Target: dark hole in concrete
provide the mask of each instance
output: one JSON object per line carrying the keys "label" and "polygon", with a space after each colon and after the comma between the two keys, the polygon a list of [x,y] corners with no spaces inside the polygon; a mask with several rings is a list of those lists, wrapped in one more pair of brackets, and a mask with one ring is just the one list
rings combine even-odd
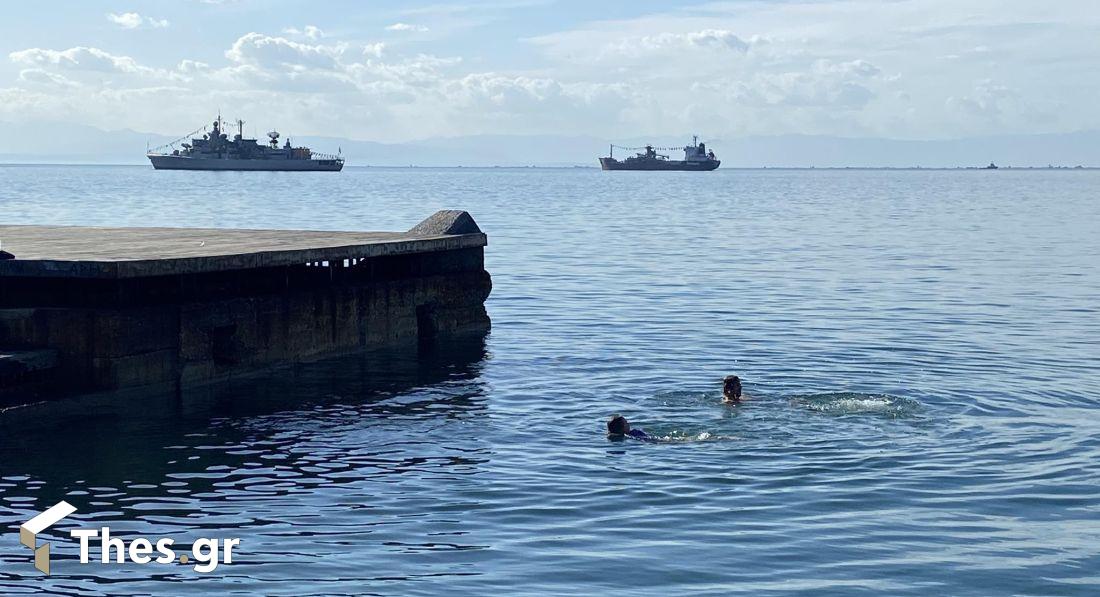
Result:
{"label": "dark hole in concrete", "polygon": [[434,305],[430,304],[424,304],[417,307],[417,332],[419,341],[426,342],[434,340],[438,333],[438,328]]}
{"label": "dark hole in concrete", "polygon": [[230,365],[235,364],[239,361],[235,335],[238,327],[234,324],[214,327],[210,333],[212,358],[215,364],[224,365]]}

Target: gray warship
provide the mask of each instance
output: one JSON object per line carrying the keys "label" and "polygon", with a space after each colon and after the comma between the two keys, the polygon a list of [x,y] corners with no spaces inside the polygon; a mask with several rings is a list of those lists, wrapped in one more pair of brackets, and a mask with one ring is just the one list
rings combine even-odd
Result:
{"label": "gray warship", "polygon": [[[666,155],[658,154],[657,151],[669,151],[680,148],[655,148],[651,145],[647,145],[643,148],[631,148],[611,145],[608,157],[599,158],[602,170],[670,171],[709,171],[718,168],[721,162],[716,157],[713,151],[708,152],[704,143],[698,142],[698,137],[694,135],[692,144],[682,148],[684,152],[684,160],[672,160]],[[628,150],[645,150],[621,161],[614,158],[613,153],[616,147]]]}
{"label": "gray warship", "polygon": [[[341,171],[345,160],[339,155],[313,153],[309,148],[292,146],[288,137],[283,147],[278,146],[280,134],[276,131],[266,133],[269,139],[266,144],[259,144],[256,139],[243,138],[243,121],[237,120],[237,132],[231,140],[225,130],[225,125],[220,116],[212,124],[212,131],[205,133],[205,127],[162,147],[146,152],[155,170],[236,170],[259,171]],[[192,137],[187,143],[183,140],[203,132],[202,137]],[[182,149],[174,147],[178,142]]]}

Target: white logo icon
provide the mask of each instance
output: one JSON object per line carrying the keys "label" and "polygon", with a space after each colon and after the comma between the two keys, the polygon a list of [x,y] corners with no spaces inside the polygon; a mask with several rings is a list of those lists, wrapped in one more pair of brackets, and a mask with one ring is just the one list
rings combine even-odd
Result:
{"label": "white logo icon", "polygon": [[40,546],[37,545],[37,535],[67,516],[76,511],[75,507],[65,501],[61,501],[20,526],[20,542],[34,551],[34,564],[35,568],[48,575],[50,574],[50,543],[45,543]]}

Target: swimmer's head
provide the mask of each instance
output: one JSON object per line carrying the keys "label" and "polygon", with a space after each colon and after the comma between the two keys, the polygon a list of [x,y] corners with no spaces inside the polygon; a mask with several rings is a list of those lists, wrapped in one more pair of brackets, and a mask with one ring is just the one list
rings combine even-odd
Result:
{"label": "swimmer's head", "polygon": [[723,383],[723,401],[726,402],[736,403],[740,401],[742,394],[742,386],[739,377],[735,375],[729,375],[724,378]]}
{"label": "swimmer's head", "polygon": [[631,430],[628,422],[624,417],[619,414],[615,414],[608,419],[607,426],[607,431],[609,436],[621,436],[626,434]]}

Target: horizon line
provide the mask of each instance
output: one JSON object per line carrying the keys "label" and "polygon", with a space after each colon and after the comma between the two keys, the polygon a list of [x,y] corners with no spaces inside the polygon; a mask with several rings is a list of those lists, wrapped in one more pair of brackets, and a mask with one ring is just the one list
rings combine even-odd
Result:
{"label": "horizon line", "polygon": [[[801,166],[783,165],[761,166],[726,166],[717,170],[735,170],[742,171],[765,170],[928,170],[939,171],[974,170],[1100,170],[1100,165],[1058,165],[1048,164],[1046,165],[1007,165],[990,168],[986,166],[879,166],[857,165],[835,166]],[[601,170],[598,166],[579,164],[545,164],[517,165],[490,164],[486,165],[466,165],[462,164],[442,165],[409,164],[405,165],[359,164],[346,164],[344,168],[411,169],[551,169],[574,170],[580,169]],[[0,167],[37,166],[133,167],[153,168],[149,163],[135,162],[40,162],[22,161],[10,162],[0,161]]]}

